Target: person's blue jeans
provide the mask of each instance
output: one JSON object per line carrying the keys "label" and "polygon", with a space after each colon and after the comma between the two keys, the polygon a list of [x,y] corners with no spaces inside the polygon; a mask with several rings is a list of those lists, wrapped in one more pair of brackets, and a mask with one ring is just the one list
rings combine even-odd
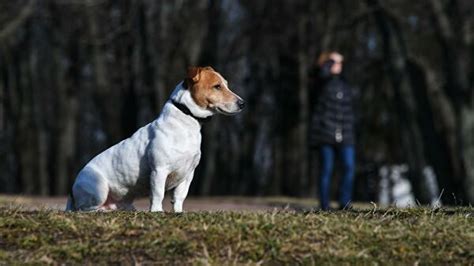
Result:
{"label": "person's blue jeans", "polygon": [[339,146],[325,144],[320,147],[320,165],[321,169],[320,178],[320,200],[322,210],[329,210],[330,194],[330,189],[331,179],[335,158],[336,151],[342,163],[342,175],[339,200],[340,208],[348,207],[350,205],[352,194],[352,188],[355,165],[355,150],[353,145],[337,145]]}

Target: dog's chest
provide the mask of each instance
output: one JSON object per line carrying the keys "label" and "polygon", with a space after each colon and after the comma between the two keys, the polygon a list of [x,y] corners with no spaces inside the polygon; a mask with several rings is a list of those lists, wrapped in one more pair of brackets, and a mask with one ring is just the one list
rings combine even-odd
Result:
{"label": "dog's chest", "polygon": [[197,166],[199,162],[200,158],[200,152],[197,152],[191,156],[184,156],[176,161],[172,171],[168,175],[166,181],[166,190],[171,189],[175,187],[182,182],[187,178],[192,178],[192,174]]}

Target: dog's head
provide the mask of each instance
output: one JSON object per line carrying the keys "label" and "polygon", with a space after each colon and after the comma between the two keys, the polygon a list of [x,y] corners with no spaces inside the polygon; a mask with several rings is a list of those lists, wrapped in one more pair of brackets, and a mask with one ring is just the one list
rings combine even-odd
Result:
{"label": "dog's head", "polygon": [[244,100],[229,89],[228,83],[220,74],[210,67],[189,67],[187,73],[185,80],[185,86],[189,91],[194,102],[201,108],[226,115],[230,115],[238,113],[244,108],[245,104]]}

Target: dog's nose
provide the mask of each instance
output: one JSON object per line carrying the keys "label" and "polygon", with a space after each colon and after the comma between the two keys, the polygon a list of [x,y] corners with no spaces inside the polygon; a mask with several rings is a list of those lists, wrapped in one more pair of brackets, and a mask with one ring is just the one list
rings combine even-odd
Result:
{"label": "dog's nose", "polygon": [[245,101],[241,99],[239,99],[237,103],[238,107],[241,109],[243,109],[245,106]]}

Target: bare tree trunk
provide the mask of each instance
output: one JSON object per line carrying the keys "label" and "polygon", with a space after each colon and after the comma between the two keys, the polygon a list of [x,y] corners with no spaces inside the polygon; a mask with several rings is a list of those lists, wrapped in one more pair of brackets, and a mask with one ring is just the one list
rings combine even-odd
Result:
{"label": "bare tree trunk", "polygon": [[[22,187],[13,189],[16,192],[22,192],[28,194],[32,194],[42,190],[38,188],[37,167],[36,153],[38,146],[35,134],[37,133],[32,125],[36,114],[32,108],[34,100],[32,94],[32,84],[30,68],[30,53],[28,45],[30,40],[29,32],[24,28],[30,28],[29,20],[34,12],[35,1],[28,1],[21,9],[16,17],[1,27],[0,32],[0,47],[3,55],[6,75],[5,80],[7,84],[5,89],[6,103],[6,115],[10,123],[13,125],[10,132],[13,133],[8,141],[12,143],[8,145],[13,155],[13,161],[16,167],[15,175],[21,180],[16,180],[12,185],[16,186],[20,183]],[[23,31],[23,38],[15,39],[19,31]],[[17,47],[12,48],[10,43],[16,43]],[[10,158],[5,158],[8,163]],[[10,176],[9,180],[15,176]],[[40,180],[44,177],[40,176]]]}
{"label": "bare tree trunk", "polygon": [[[444,57],[444,73],[446,73],[446,83],[450,98],[451,105],[455,111],[456,117],[456,149],[453,150],[451,155],[454,172],[453,177],[456,181],[457,187],[464,188],[464,191],[460,191],[458,197],[465,198],[470,203],[474,203],[474,166],[472,162],[474,162],[474,94],[471,87],[469,89],[468,66],[461,58],[468,55],[471,59],[473,55],[468,43],[469,39],[462,35],[471,33],[469,31],[457,33],[452,21],[459,18],[449,17],[441,0],[430,0],[431,8],[436,25],[438,29],[437,32],[441,45]],[[461,154],[461,160],[456,154]],[[457,5],[457,1],[451,4]]]}
{"label": "bare tree trunk", "polygon": [[[76,117],[77,117],[78,102],[76,94],[80,89],[78,82],[79,68],[79,54],[78,56],[79,44],[68,34],[62,35],[65,39],[63,46],[56,51],[54,60],[57,69],[56,92],[57,96],[56,98],[57,114],[54,132],[56,143],[54,151],[54,173],[55,179],[54,192],[58,195],[65,195],[69,190],[69,183],[74,177],[70,175],[75,152]],[[70,35],[75,35],[76,32],[71,32]],[[64,62],[75,62],[66,64]]]}
{"label": "bare tree trunk", "polygon": [[474,138],[474,97],[471,95],[471,102],[469,106],[464,106],[461,111],[461,117],[462,125],[461,129],[462,135],[462,155],[465,173],[466,174],[464,182],[463,181],[467,200],[470,204],[474,203]]}
{"label": "bare tree trunk", "polygon": [[45,123],[47,115],[47,108],[45,108],[46,101],[44,95],[48,93],[46,90],[47,86],[42,82],[41,76],[45,73],[42,68],[45,67],[41,53],[38,48],[38,44],[43,44],[41,36],[44,33],[43,24],[39,23],[31,24],[31,32],[32,36],[29,45],[30,56],[29,61],[29,75],[31,79],[32,109],[32,118],[35,135],[35,155],[37,159],[36,179],[37,181],[37,192],[41,195],[49,195],[50,191],[48,169],[47,170],[49,153],[47,125]]}
{"label": "bare tree trunk", "polygon": [[[436,159],[430,162],[437,171],[438,180],[447,195],[446,202],[453,201],[452,193],[459,195],[462,186],[457,177],[461,174],[461,158],[458,149],[458,129],[456,121],[456,112],[451,103],[449,98],[444,91],[442,87],[442,82],[439,76],[430,64],[421,58],[416,58],[415,61],[422,69],[425,75],[426,85],[426,93],[430,111],[433,117],[437,121],[433,121],[434,127],[438,137],[435,142],[437,150],[431,157]],[[450,176],[452,178],[446,178]]]}
{"label": "bare tree trunk", "polygon": [[[154,90],[155,110],[157,113],[162,108],[168,96],[167,93],[165,79],[165,72],[168,53],[168,47],[165,47],[167,32],[169,28],[168,21],[168,17],[165,8],[170,3],[166,3],[166,0],[158,0],[157,3],[152,4],[153,9],[152,8],[146,16],[150,19],[156,19],[157,22],[152,24],[149,22],[148,33],[152,33],[150,39],[155,40],[150,44],[151,50],[155,50],[154,44],[156,47],[156,51],[151,52],[154,68]],[[152,17],[151,10],[156,10],[156,18]]]}
{"label": "bare tree trunk", "polygon": [[69,83],[71,82],[71,77],[67,77],[72,73],[67,74],[63,72],[63,75],[59,75],[60,79],[58,85],[58,101],[56,133],[56,140],[57,140],[55,152],[55,175],[56,179],[55,186],[55,194],[60,195],[65,195],[69,189],[69,180],[74,179],[70,175],[71,164],[73,160],[75,144],[75,133],[77,105],[77,101],[73,96],[69,96],[68,92],[71,88]]}
{"label": "bare tree trunk", "polygon": [[[208,29],[206,39],[208,40],[204,40],[208,54],[202,54],[202,44],[198,41],[193,46],[188,53],[188,60],[192,61],[197,60],[199,54],[204,58],[200,59],[206,64],[215,65],[219,63],[219,57],[217,53],[219,42],[218,44],[219,22],[221,17],[220,2],[216,0],[211,0],[208,4],[207,11],[208,17],[213,19],[207,19]],[[203,153],[203,171],[201,187],[201,195],[208,195],[211,193],[213,181],[217,171],[216,160],[217,162],[218,141],[217,132],[219,119],[214,118],[203,130],[203,136],[205,142],[207,143],[206,148]]]}
{"label": "bare tree trunk", "polygon": [[207,124],[205,129],[203,131],[203,140],[206,145],[202,145],[205,147],[203,151],[203,156],[205,155],[203,167],[203,172],[201,185],[200,192],[201,195],[210,195],[213,183],[214,177],[216,173],[216,161],[217,147],[218,143],[215,137],[217,130],[217,122],[215,118],[214,120]]}
{"label": "bare tree trunk", "polygon": [[15,75],[14,64],[12,64],[14,54],[2,44],[0,42],[0,56],[1,60],[0,64],[2,81],[2,99],[4,118],[4,125],[2,125],[2,131],[3,135],[2,142],[4,144],[2,157],[3,167],[8,170],[2,173],[2,178],[6,181],[1,189],[5,192],[14,192],[19,191],[18,185],[19,181],[17,178],[12,178],[12,176],[18,177],[20,170],[17,151],[16,147],[17,129],[19,122],[19,98],[20,92],[16,82]]}
{"label": "bare tree trunk", "polygon": [[285,180],[284,172],[282,168],[285,164],[284,159],[284,152],[283,145],[281,139],[281,138],[276,137],[273,144],[273,152],[274,156],[273,161],[274,161],[273,166],[273,178],[269,192],[270,195],[279,195],[282,193],[281,189],[284,178]]}
{"label": "bare tree trunk", "polygon": [[25,193],[28,194],[34,194],[37,188],[35,180],[36,180],[35,176],[36,172],[34,168],[36,160],[35,159],[34,132],[32,128],[32,117],[33,113],[31,109],[32,105],[32,96],[29,90],[31,83],[30,77],[28,73],[29,66],[28,57],[24,58],[27,53],[25,53],[18,56],[16,63],[18,67],[16,75],[19,80],[18,89],[20,91],[20,104],[18,118],[19,116],[17,131],[15,135],[17,136],[16,143],[16,150],[17,158],[19,161],[19,166]]}
{"label": "bare tree trunk", "polygon": [[5,42],[9,37],[13,36],[16,32],[27,20],[33,13],[34,11],[35,1],[31,0],[29,0],[27,4],[25,5],[24,6],[17,17],[11,21],[10,21],[5,25],[3,25],[0,31],[0,43]]}
{"label": "bare tree trunk", "polygon": [[335,34],[336,36],[336,25],[338,21],[338,17],[335,15],[330,11],[331,7],[331,5],[335,2],[329,1],[325,1],[324,5],[324,9],[325,11],[323,14],[325,25],[323,34],[320,42],[322,51],[326,51],[328,50],[335,49],[334,48],[330,46],[333,45]]}
{"label": "bare tree trunk", "polygon": [[93,65],[93,72],[95,84],[95,90],[93,91],[94,101],[100,113],[101,121],[106,132],[107,144],[110,145],[114,144],[120,137],[119,113],[116,107],[117,102],[108,80],[107,63],[106,55],[103,42],[104,36],[100,29],[101,22],[99,13],[100,9],[100,5],[96,5],[93,0],[88,0],[85,5],[86,20],[89,32],[89,38],[91,41],[92,49],[91,49]]}
{"label": "bare tree trunk", "polygon": [[428,202],[430,198],[426,194],[421,181],[423,167],[426,166],[422,135],[418,124],[416,120],[418,113],[412,86],[407,67],[407,54],[401,34],[397,29],[393,21],[384,13],[383,9],[378,8],[380,5],[379,0],[367,0],[369,7],[374,8],[374,14],[377,26],[382,36],[385,56],[388,60],[391,81],[396,97],[399,117],[403,126],[402,130],[401,141],[406,158],[408,164],[412,173],[411,177],[415,192],[416,197],[422,202]]}
{"label": "bare tree trunk", "polygon": [[308,160],[309,160],[308,150],[309,150],[307,141],[309,112],[308,85],[308,56],[306,52],[307,38],[306,39],[307,34],[306,30],[307,16],[300,18],[298,24],[298,34],[299,44],[297,56],[298,56],[298,100],[299,104],[298,129],[298,139],[299,161],[300,161],[299,168],[299,189],[301,195],[307,196],[309,192],[308,190],[309,166]]}

